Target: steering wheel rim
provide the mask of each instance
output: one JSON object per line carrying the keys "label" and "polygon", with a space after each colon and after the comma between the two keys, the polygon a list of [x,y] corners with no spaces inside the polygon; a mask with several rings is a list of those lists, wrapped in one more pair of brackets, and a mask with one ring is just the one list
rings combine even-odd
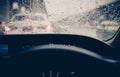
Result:
{"label": "steering wheel rim", "polygon": [[16,53],[18,54],[13,54],[13,56],[16,56],[22,54],[31,52],[41,50],[51,49],[49,50],[56,49],[65,50],[69,50],[74,52],[83,54],[87,56],[90,56],[97,59],[107,62],[112,63],[116,63],[120,61],[118,61],[113,59],[107,58],[103,56],[89,50],[82,48],[74,46],[69,45],[55,44],[48,44],[44,45],[38,46],[31,48],[30,48],[21,52]]}
{"label": "steering wheel rim", "polygon": [[[48,72],[52,70],[54,71],[57,70],[57,71],[60,70],[60,72],[64,71],[70,72],[70,67],[72,70],[76,70],[81,72],[83,73],[78,73],[74,76],[87,76],[87,74],[91,76],[96,77],[98,73],[99,74],[102,73],[101,76],[110,76],[115,74],[112,74],[113,71],[108,71],[110,72],[106,74],[105,70],[106,71],[110,70],[112,65],[110,65],[108,64],[116,63],[116,61],[109,60],[107,61],[103,60],[103,58],[101,58],[101,59],[91,55],[86,54],[82,52],[78,52],[77,49],[77,47],[61,45],[43,45],[45,46],[40,46],[29,49],[17,54],[15,54],[10,58],[3,63],[4,65],[4,70],[2,74],[4,74],[5,70],[7,70],[7,74],[4,77],[7,75],[14,77],[19,76],[17,75],[24,76],[34,76],[39,77],[39,75],[38,71],[42,73],[44,71],[48,71]],[[81,48],[81,50],[87,51],[87,52],[89,51]],[[91,71],[90,73],[90,69],[93,69],[92,73]],[[69,76],[66,72],[65,76]],[[35,72],[34,71],[35,69],[39,70]],[[100,71],[95,71],[98,69]],[[12,69],[12,72],[9,70]],[[97,74],[94,74],[95,72]],[[78,66],[80,67],[75,67]],[[96,68],[91,68],[94,67]],[[86,75],[84,74],[87,73]],[[22,69],[22,73],[21,71]],[[110,62],[111,61],[113,62]],[[99,67],[100,66],[102,67]],[[29,72],[26,72],[27,71]],[[93,72],[94,70],[94,73]],[[14,72],[16,73],[13,73]],[[111,72],[111,75],[110,74]]]}

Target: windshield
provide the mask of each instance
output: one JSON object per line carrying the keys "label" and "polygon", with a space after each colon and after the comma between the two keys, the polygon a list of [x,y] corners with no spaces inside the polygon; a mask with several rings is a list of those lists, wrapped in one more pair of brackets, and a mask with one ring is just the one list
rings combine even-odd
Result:
{"label": "windshield", "polygon": [[9,34],[68,34],[81,35],[90,37],[95,38],[101,40],[107,40],[113,37],[117,31],[119,27],[120,21],[120,9],[119,11],[120,5],[120,1],[118,0],[0,0],[0,34],[8,35]]}

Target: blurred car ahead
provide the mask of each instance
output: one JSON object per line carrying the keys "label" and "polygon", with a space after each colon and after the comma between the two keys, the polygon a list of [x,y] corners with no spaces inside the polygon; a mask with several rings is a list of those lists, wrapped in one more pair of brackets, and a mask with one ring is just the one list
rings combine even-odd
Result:
{"label": "blurred car ahead", "polygon": [[30,13],[28,14],[17,14],[14,16],[13,17],[9,23],[5,25],[3,25],[4,27],[4,34],[17,34],[15,33],[20,34],[29,34],[33,33],[31,34],[36,33],[52,33],[52,29],[49,21],[46,15],[41,13]]}

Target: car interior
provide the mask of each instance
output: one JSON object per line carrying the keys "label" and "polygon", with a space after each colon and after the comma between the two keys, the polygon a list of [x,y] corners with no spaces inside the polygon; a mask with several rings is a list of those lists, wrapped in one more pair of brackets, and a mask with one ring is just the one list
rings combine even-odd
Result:
{"label": "car interior", "polygon": [[[120,77],[120,28],[119,28],[112,37],[106,40],[99,40],[99,39],[88,36],[75,34],[58,33],[38,34],[9,34],[11,35],[4,34],[0,34],[0,77],[49,77]],[[120,3],[120,1],[119,0],[114,3]]]}

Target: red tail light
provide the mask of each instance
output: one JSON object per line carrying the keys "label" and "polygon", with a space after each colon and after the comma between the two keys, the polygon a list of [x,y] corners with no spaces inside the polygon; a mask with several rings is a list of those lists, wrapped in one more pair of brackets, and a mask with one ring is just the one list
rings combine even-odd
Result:
{"label": "red tail light", "polygon": [[50,29],[50,26],[46,26],[45,29],[48,30]]}
{"label": "red tail light", "polygon": [[46,26],[42,26],[36,27],[39,29],[43,29],[47,30],[51,27],[44,25]]}
{"label": "red tail light", "polygon": [[9,26],[4,26],[4,30],[7,31],[11,31],[11,27]]}

